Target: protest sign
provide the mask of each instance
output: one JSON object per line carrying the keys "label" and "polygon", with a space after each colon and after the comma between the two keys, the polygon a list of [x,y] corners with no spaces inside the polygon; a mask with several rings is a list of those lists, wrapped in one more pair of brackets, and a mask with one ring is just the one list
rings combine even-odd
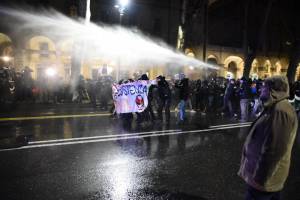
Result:
{"label": "protest sign", "polygon": [[148,104],[148,89],[151,83],[150,84],[150,81],[139,80],[141,81],[137,81],[124,84],[114,84],[112,87],[113,92],[113,96],[115,107],[117,113],[127,113],[138,112],[142,112],[147,108]]}

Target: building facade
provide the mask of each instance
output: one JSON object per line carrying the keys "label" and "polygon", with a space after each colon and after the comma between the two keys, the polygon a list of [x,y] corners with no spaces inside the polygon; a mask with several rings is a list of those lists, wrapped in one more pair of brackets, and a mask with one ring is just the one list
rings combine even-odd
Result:
{"label": "building facade", "polygon": [[[193,1],[169,0],[165,1],[145,0],[133,0],[120,19],[120,12],[115,7],[117,1],[105,0],[91,0],[91,22],[125,26],[129,28],[137,28],[148,36],[161,39],[173,47],[178,47],[188,55],[207,62],[218,67],[218,70],[208,70],[191,66],[182,66],[181,71],[193,79],[203,79],[210,75],[239,78],[243,76],[246,57],[244,53],[245,48],[243,39],[244,19],[237,16],[243,16],[244,4],[239,1],[206,1]],[[14,66],[17,70],[21,70],[26,66],[31,68],[35,79],[42,80],[48,68],[54,69],[61,79],[67,82],[70,81],[72,69],[72,55],[74,43],[71,39],[62,41],[49,35],[41,34],[37,32],[16,33],[12,29],[3,24],[0,28],[0,55],[2,64]],[[273,34],[257,52],[251,64],[250,76],[262,78],[277,74],[286,74],[288,69],[290,44],[289,37],[283,34]],[[116,78],[116,72],[119,64],[117,60],[104,60],[100,57],[95,59],[85,60],[80,63],[80,73],[86,78],[96,79],[100,75],[110,75]],[[64,1],[48,1],[46,6],[53,7],[72,18],[84,17],[86,9],[85,0],[68,0]],[[148,73],[151,78],[161,74],[170,76],[175,72],[166,63],[166,66],[154,66],[148,70],[125,69],[121,69],[122,76],[130,76]],[[203,29],[205,16],[201,15],[205,5],[207,5],[208,12],[207,36],[206,40],[207,44],[205,50],[202,45],[205,41]],[[251,44],[255,34],[253,20],[249,20],[250,27],[248,32],[249,44],[248,49],[252,48]],[[275,16],[271,21],[270,31],[280,30],[276,23],[279,19]],[[300,70],[298,66],[295,79],[300,78]],[[259,8],[259,13],[263,13],[263,5]],[[277,45],[271,41],[281,41]],[[27,0],[31,3],[38,0]],[[236,7],[231,6],[236,3]]]}
{"label": "building facade", "polygon": [[[121,18],[119,11],[115,6],[118,1],[98,0],[91,0],[91,21],[96,24],[106,24],[118,26],[120,25],[130,29],[139,29],[144,35],[162,40],[175,48],[177,40],[177,35],[180,19],[181,9],[180,11],[181,2],[180,0],[161,2],[150,0],[141,0],[131,1]],[[14,66],[18,71],[27,66],[32,69],[33,78],[38,79],[43,79],[45,72],[48,68],[54,69],[61,78],[66,81],[70,80],[72,68],[72,52],[74,49],[74,41],[70,40],[65,40],[61,41],[56,38],[46,34],[41,34],[37,32],[15,33],[11,30],[4,34],[0,31],[0,44],[4,49],[0,52],[3,57],[8,57],[11,59],[5,62],[6,65]],[[118,60],[104,60],[100,57],[92,59],[85,59],[80,63],[81,67],[80,72],[85,78],[96,78],[100,75],[110,75],[115,77],[118,66]],[[86,7],[86,1],[81,0],[73,1],[59,1],[49,1],[46,6],[53,7],[72,18],[77,19],[81,17],[84,18]],[[134,74],[148,73],[152,77],[165,72],[161,66],[154,66],[146,71],[140,70],[135,71],[121,68],[121,73],[125,76],[131,76]],[[3,25],[1,30],[6,30],[12,27]]]}

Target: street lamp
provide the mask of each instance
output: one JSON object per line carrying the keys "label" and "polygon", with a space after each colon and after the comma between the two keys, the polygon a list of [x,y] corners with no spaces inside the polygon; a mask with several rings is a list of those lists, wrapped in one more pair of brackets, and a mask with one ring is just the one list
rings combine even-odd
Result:
{"label": "street lamp", "polygon": [[[114,6],[117,10],[118,8],[119,16],[119,24],[122,25],[122,18],[129,3],[129,0],[119,0],[117,4]],[[120,78],[120,68],[121,62],[119,57],[118,65],[118,69],[116,71],[116,78],[118,82]]]}
{"label": "street lamp", "polygon": [[190,70],[194,70],[196,68],[194,66],[190,65],[189,68]]}
{"label": "street lamp", "polygon": [[12,59],[8,56],[3,56],[2,59],[6,64],[8,62]]}
{"label": "street lamp", "polygon": [[119,19],[119,23],[122,24],[122,17],[124,14],[127,7],[129,3],[129,0],[119,0],[117,4],[115,6],[116,9],[118,9],[120,17]]}
{"label": "street lamp", "polygon": [[120,4],[123,6],[127,6],[129,4],[129,0],[120,0]]}
{"label": "street lamp", "polygon": [[54,77],[52,76],[56,75],[56,73],[57,73],[55,69],[51,68],[47,68],[46,71],[46,75],[49,77]]}

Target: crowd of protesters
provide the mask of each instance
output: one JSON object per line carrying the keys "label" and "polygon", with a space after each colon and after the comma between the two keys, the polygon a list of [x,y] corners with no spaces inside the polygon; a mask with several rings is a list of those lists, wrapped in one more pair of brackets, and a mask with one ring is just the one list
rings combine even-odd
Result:
{"label": "crowd of protesters", "polygon": [[22,72],[16,72],[12,69],[8,67],[6,67],[0,66],[0,100],[1,104],[5,103],[7,101],[24,101],[32,99],[34,90],[33,85],[33,80],[31,77],[31,73],[32,71],[27,67],[26,66]]}
{"label": "crowd of protesters", "polygon": [[[165,122],[170,123],[170,110],[174,109],[179,123],[183,123],[186,118],[186,109],[190,112],[198,112],[204,115],[211,113],[218,114],[233,120],[238,120],[242,122],[257,118],[263,110],[263,105],[260,97],[262,88],[264,84],[264,80],[260,79],[248,79],[244,78],[238,79],[212,78],[208,80],[190,80],[183,75],[185,74],[180,74],[179,79],[166,80],[164,76],[159,76],[156,78],[157,84],[150,87],[149,92],[149,104],[147,109],[142,113],[137,113],[137,118],[139,122],[146,121],[163,120],[163,110],[165,114]],[[297,81],[290,86],[290,101],[294,106],[297,112],[299,111],[300,105],[300,81]],[[139,80],[149,80],[145,74]],[[121,83],[133,82],[135,80],[129,79],[131,80],[120,82]],[[152,112],[156,110],[157,114],[156,115]],[[132,118],[133,113],[128,115]]]}
{"label": "crowd of protesters", "polygon": [[[262,106],[259,98],[262,85],[264,81],[260,79],[256,80],[243,78],[239,79],[227,79],[219,77],[210,78],[205,80],[190,80],[183,74],[179,74],[177,78],[167,79],[163,76],[156,77],[157,84],[150,87],[148,95],[149,101],[149,105],[146,111],[146,116],[143,114],[138,114],[137,118],[140,122],[144,119],[156,119],[161,120],[164,118],[167,123],[170,119],[170,110],[175,110],[178,115],[179,121],[184,121],[186,117],[185,112],[187,110],[191,112],[198,112],[204,115],[208,113],[216,113],[235,120],[246,121],[250,118],[255,118],[262,111]],[[41,103],[69,103],[73,102],[80,103],[89,103],[103,110],[113,112],[113,104],[111,87],[114,82],[112,76],[100,76],[96,79],[89,79],[85,80],[83,76],[80,76],[75,91],[72,92],[70,84],[63,82],[61,78],[54,76],[50,79],[36,80],[32,79],[32,70],[26,66],[22,72],[16,72],[12,69],[8,68],[0,67],[0,100],[1,104],[6,101]],[[290,85],[290,101],[295,107],[297,111],[300,109],[300,81],[296,81],[294,84]],[[146,74],[136,78],[138,80],[149,80]],[[127,80],[122,80],[118,83],[124,83],[134,81],[132,78]]]}
{"label": "crowd of protesters", "polygon": [[[180,74],[178,79],[169,80],[167,81],[165,77],[159,75],[156,79],[156,83],[149,88],[148,98],[149,104],[147,109],[142,113],[137,113],[137,118],[138,122],[159,120],[163,120],[163,112],[166,124],[170,122],[170,110],[174,108],[178,118],[178,122],[183,124],[186,119],[186,112],[187,108],[191,112],[199,112],[204,115],[208,113],[217,113],[221,115],[225,115],[233,119],[243,121],[247,121],[251,116],[255,117],[261,112],[262,108],[259,98],[260,89],[263,83],[263,80],[248,80],[244,78],[237,80],[232,79],[228,80],[221,78],[212,78],[209,80],[200,81],[202,80],[192,81],[186,78],[184,74]],[[122,115],[126,118],[133,119],[133,113]],[[143,74],[139,80],[149,80],[147,75]],[[135,80],[130,79],[125,81],[118,82],[121,83],[133,82]],[[154,114],[153,110],[157,110],[157,115]]]}
{"label": "crowd of protesters", "polygon": [[107,110],[111,101],[111,92],[112,78],[108,76],[102,76],[94,80],[88,79],[86,80],[80,75],[77,86],[72,90],[70,83],[64,82],[62,78],[57,75],[54,75],[50,77],[45,76],[42,78],[35,80],[32,77],[32,71],[29,67],[25,67],[21,72],[17,72],[12,68],[0,66],[0,104],[5,106],[5,103],[50,103],[54,104],[75,102],[76,103],[90,103],[94,106],[100,106],[103,110]]}

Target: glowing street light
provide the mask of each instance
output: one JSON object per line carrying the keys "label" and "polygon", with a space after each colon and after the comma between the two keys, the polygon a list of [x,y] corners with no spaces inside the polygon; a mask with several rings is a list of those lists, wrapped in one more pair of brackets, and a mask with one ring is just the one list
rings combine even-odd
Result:
{"label": "glowing street light", "polygon": [[193,66],[189,66],[190,71],[191,70],[194,70],[196,68]]}
{"label": "glowing street light", "polygon": [[56,74],[56,70],[52,68],[47,68],[46,70],[46,74],[48,77],[52,77]]}
{"label": "glowing street light", "polygon": [[12,59],[8,56],[3,56],[2,59],[4,62],[8,62]]}
{"label": "glowing street light", "polygon": [[129,3],[129,0],[119,0],[118,5],[117,3],[114,7],[118,9],[120,16],[120,25],[121,23],[122,17],[124,14],[127,7]]}
{"label": "glowing street light", "polygon": [[129,4],[129,0],[120,0],[119,2],[121,6],[125,7]]}

